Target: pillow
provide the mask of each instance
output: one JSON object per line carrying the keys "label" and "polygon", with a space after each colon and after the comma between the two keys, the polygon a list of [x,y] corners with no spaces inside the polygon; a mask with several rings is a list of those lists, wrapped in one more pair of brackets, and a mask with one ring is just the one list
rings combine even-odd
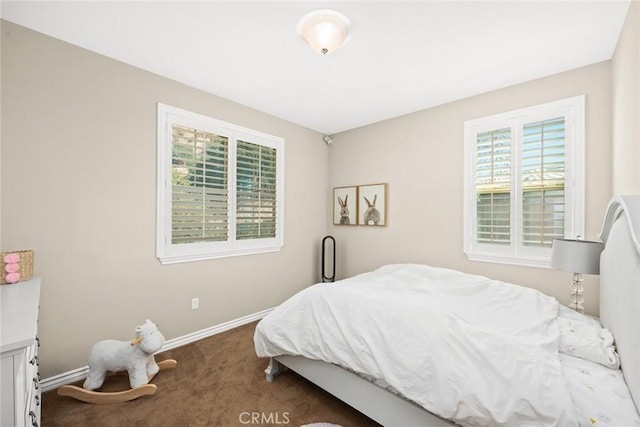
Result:
{"label": "pillow", "polygon": [[560,304],[558,312],[558,323],[560,334],[559,352],[572,356],[598,363],[609,368],[616,369],[620,368],[620,361],[614,345],[614,338],[611,332],[601,326],[600,322],[596,319],[574,311]]}

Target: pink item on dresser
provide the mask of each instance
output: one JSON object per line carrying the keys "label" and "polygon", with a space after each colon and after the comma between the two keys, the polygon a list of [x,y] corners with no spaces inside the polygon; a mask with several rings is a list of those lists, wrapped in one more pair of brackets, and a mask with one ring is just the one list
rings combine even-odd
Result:
{"label": "pink item on dresser", "polygon": [[12,284],[21,281],[25,281],[31,279],[33,275],[33,250],[16,250],[8,252],[0,252],[0,285],[5,284]]}
{"label": "pink item on dresser", "polygon": [[14,283],[18,282],[20,279],[20,274],[18,273],[8,273],[5,278],[6,282],[11,284]]}
{"label": "pink item on dresser", "polygon": [[6,254],[3,259],[4,263],[9,264],[16,263],[20,262],[20,255],[16,253],[9,253],[11,254]]}
{"label": "pink item on dresser", "polygon": [[5,271],[8,273],[14,273],[18,272],[20,268],[20,264],[16,263],[11,263],[13,264],[6,264],[5,267]]}

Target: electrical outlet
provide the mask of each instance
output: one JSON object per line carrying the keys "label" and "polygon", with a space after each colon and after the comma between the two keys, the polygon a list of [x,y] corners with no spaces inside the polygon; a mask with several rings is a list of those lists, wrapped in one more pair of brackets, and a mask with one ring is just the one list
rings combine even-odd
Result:
{"label": "electrical outlet", "polygon": [[191,306],[192,310],[195,310],[199,308],[199,298],[197,297],[193,298],[192,297]]}

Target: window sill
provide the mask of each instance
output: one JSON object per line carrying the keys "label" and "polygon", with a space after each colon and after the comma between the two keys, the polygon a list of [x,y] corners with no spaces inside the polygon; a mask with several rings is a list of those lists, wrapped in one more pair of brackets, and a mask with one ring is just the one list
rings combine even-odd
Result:
{"label": "window sill", "polygon": [[279,252],[283,246],[276,246],[274,247],[268,247],[256,249],[249,249],[232,251],[228,251],[217,253],[212,253],[184,254],[162,255],[156,256],[162,265],[166,265],[189,262],[201,261],[247,255],[261,254],[264,253]]}
{"label": "window sill", "polygon": [[549,258],[524,258],[501,256],[490,254],[468,253],[464,253],[470,261],[474,261],[495,263],[528,267],[542,268],[551,269]]}

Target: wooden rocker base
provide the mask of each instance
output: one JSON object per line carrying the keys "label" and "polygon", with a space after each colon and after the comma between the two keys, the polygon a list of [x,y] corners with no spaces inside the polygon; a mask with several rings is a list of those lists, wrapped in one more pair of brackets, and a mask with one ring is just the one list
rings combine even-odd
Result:
{"label": "wooden rocker base", "polygon": [[[155,384],[146,384],[135,388],[117,392],[102,392],[89,390],[73,385],[65,385],[59,388],[57,392],[58,396],[65,396],[89,403],[100,404],[121,403],[136,399],[142,396],[155,394],[157,387]],[[177,360],[169,359],[157,362],[160,371],[175,369],[177,365]],[[154,375],[149,375],[149,382],[156,376]],[[116,375],[125,374],[126,376],[126,372],[122,373],[116,373]]]}

